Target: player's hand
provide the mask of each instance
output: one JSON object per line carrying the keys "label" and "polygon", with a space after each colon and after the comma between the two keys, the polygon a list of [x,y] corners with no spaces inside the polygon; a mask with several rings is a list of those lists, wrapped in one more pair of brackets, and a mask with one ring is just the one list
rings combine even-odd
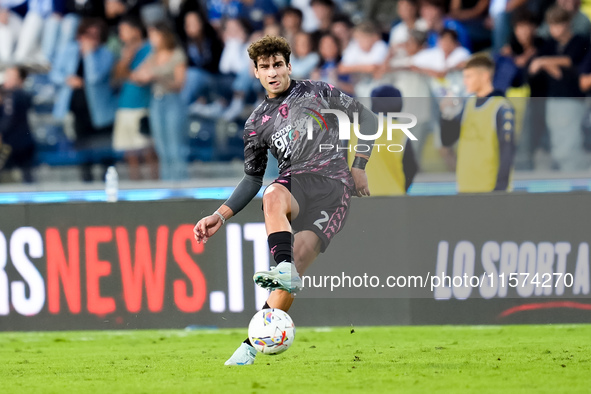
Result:
{"label": "player's hand", "polygon": [[370,196],[370,193],[368,183],[367,175],[365,171],[358,168],[351,168],[351,173],[355,184],[356,192],[358,197]]}
{"label": "player's hand", "polygon": [[197,243],[206,243],[208,239],[216,233],[223,224],[221,219],[218,215],[214,214],[201,219],[194,228],[194,235]]}

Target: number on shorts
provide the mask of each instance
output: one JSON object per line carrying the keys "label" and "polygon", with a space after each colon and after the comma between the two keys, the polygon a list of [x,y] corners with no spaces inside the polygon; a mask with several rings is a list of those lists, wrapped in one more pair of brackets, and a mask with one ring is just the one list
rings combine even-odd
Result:
{"label": "number on shorts", "polygon": [[323,228],[322,224],[328,222],[329,220],[329,216],[326,211],[321,211],[321,213],[323,216],[323,217],[315,221],[313,224],[319,228],[321,230],[323,230]]}

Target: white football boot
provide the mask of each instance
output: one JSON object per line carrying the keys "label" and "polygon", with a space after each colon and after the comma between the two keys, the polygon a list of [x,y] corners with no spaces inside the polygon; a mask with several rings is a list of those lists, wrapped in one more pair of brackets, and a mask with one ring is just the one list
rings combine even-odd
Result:
{"label": "white football boot", "polygon": [[254,282],[260,287],[271,290],[281,289],[293,293],[302,290],[302,281],[296,269],[295,264],[285,261],[280,263],[276,267],[272,267],[269,271],[260,271],[255,273],[253,277]]}
{"label": "white football boot", "polygon": [[253,364],[257,353],[256,349],[250,345],[243,342],[228,360],[223,365],[249,365]]}

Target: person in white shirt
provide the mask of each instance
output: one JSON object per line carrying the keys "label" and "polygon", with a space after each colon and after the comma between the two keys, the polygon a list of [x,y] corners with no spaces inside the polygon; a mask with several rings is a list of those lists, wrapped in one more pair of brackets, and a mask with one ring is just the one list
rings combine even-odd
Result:
{"label": "person in white shirt", "polygon": [[368,97],[377,80],[380,76],[379,74],[384,62],[388,56],[388,46],[381,38],[381,36],[375,25],[370,22],[362,22],[354,28],[353,39],[349,45],[344,51],[342,60],[338,70],[339,75],[353,74],[352,82],[355,84],[355,94],[359,97]]}
{"label": "person in white shirt", "polygon": [[11,10],[18,7],[22,8],[25,1],[19,0],[0,0],[0,63],[11,63],[13,60],[13,51],[22,27],[22,17]]}
{"label": "person in white shirt", "polygon": [[389,43],[392,54],[396,56],[398,52],[404,52],[404,44],[410,39],[410,33],[412,30],[427,31],[428,27],[426,21],[419,17],[419,4],[417,0],[399,0],[397,4],[397,12],[401,20],[401,21],[393,26],[390,32],[389,39]]}
{"label": "person in white shirt", "polygon": [[437,97],[452,96],[456,97],[462,94],[463,86],[461,70],[470,57],[470,52],[465,48],[460,45],[457,34],[454,30],[448,29],[444,29],[441,33],[436,47],[423,50],[413,56],[411,70],[430,77],[430,83],[433,96]]}
{"label": "person in white shirt", "polygon": [[388,52],[388,46],[381,38],[379,32],[374,25],[369,22],[364,22],[355,27],[353,35],[353,39],[344,52],[343,57],[339,71],[344,74],[355,73],[368,74],[372,74],[375,70],[384,60],[387,56]]}
{"label": "person in white shirt", "polygon": [[397,56],[390,59],[388,63],[386,63],[386,71],[394,71],[402,69],[409,69],[413,64],[413,60],[414,56],[426,48],[426,41],[427,37],[426,32],[419,30],[413,30],[409,33],[409,37],[403,45],[404,56]]}
{"label": "person in white shirt", "polygon": [[470,57],[470,52],[459,44],[457,33],[450,29],[444,29],[440,36],[436,47],[422,50],[413,56],[412,61],[412,67],[414,71],[423,73],[436,78],[444,78],[450,72],[456,70],[460,70]]}

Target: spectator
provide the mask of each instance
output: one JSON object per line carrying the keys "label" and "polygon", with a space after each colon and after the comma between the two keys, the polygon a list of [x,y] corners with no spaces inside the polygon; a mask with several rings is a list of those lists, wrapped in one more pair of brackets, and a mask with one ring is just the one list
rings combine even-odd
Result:
{"label": "spectator", "polygon": [[553,158],[561,170],[571,171],[585,169],[585,165],[582,149],[583,143],[581,130],[580,126],[585,112],[585,107],[581,98],[583,94],[579,87],[579,73],[578,69],[589,49],[589,38],[574,35],[570,29],[571,14],[557,5],[549,9],[546,16],[552,38],[545,41],[538,54],[529,65],[530,83],[541,87],[540,94],[547,98],[546,103],[546,123],[550,137],[551,151]]}
{"label": "spectator", "polygon": [[188,176],[188,122],[186,108],[180,93],[185,82],[186,66],[187,62],[186,57],[177,42],[173,30],[163,23],[158,23],[148,29],[150,43],[153,51],[131,75],[131,81],[144,85],[151,84],[152,90],[152,97],[150,105],[150,126],[159,160],[160,176],[162,180],[185,180]]}
{"label": "spectator", "polygon": [[255,31],[259,31],[269,24],[275,23],[278,14],[278,10],[275,4],[272,0],[208,0],[207,5],[209,21],[217,28],[221,30],[224,21],[230,19],[242,19],[248,21],[248,23]]}
{"label": "spectator", "polygon": [[[543,39],[537,36],[536,32],[538,25],[535,15],[526,9],[522,8],[513,12],[513,33],[508,44],[501,50],[501,56],[497,56],[494,84],[495,88],[505,90],[511,86],[521,86],[528,82],[528,67],[544,43]],[[545,120],[545,103],[542,98],[545,94],[545,88],[538,84],[529,84],[530,95],[537,99],[525,101],[525,108],[523,128],[520,134],[516,160],[516,168],[523,169],[533,169],[533,155],[542,140],[547,134]]]}
{"label": "spectator", "polygon": [[121,57],[114,70],[114,80],[121,85],[118,100],[118,108],[115,115],[113,146],[115,150],[125,152],[125,159],[129,167],[130,180],[141,180],[141,175],[139,162],[142,157],[150,168],[152,179],[158,179],[157,159],[152,146],[152,140],[146,135],[146,129],[142,134],[142,127],[146,127],[148,116],[148,109],[150,101],[150,91],[149,87],[139,85],[130,81],[128,76],[143,62],[150,52],[150,46],[145,40],[145,30],[139,19],[132,17],[124,17],[119,24],[119,36],[122,43]]}
{"label": "spectator", "polygon": [[[138,0],[144,3],[139,8],[139,13],[142,21],[145,26],[152,26],[158,23],[170,23],[174,33],[182,42],[186,38],[185,33],[185,17],[188,12],[198,12],[205,16],[205,2],[189,0],[159,1],[157,0]],[[132,2],[135,0],[123,0]]]}
{"label": "spectator", "polygon": [[[467,93],[475,96],[467,99],[460,113],[448,120],[448,127],[442,127],[441,139],[446,151],[459,139],[457,154],[456,174],[457,190],[462,193],[478,193],[510,190],[509,180],[514,158],[514,110],[511,104],[500,91],[495,91],[492,84],[494,69],[494,64],[488,56],[476,55],[468,61],[463,72],[463,77]],[[454,112],[453,98],[448,98],[442,102],[442,114],[448,114],[450,109]]]}
{"label": "spectator", "polygon": [[311,0],[290,0],[290,6],[299,9],[302,13],[302,30],[307,32],[312,33],[318,30],[319,26],[319,22],[311,5]]}
{"label": "spectator", "polygon": [[356,92],[358,96],[363,97],[369,96],[369,91],[363,93],[364,88],[369,88],[370,79],[383,63],[388,53],[388,45],[382,40],[379,32],[373,24],[369,22],[364,22],[355,27],[354,32],[354,39],[344,51],[342,61],[339,67],[339,74],[356,74],[357,80],[355,84],[362,84],[356,87]]}
{"label": "spectator", "polygon": [[[251,63],[247,52],[249,33],[249,26],[245,20],[237,19],[225,20],[223,34],[224,48],[220,60],[219,68],[221,75],[217,80],[215,93],[220,97],[211,104],[205,105],[198,102],[193,104],[190,109],[193,114],[206,118],[216,118],[223,117],[225,121],[230,121],[238,117],[244,108],[246,97],[253,90],[253,86],[256,82],[251,71]],[[231,103],[226,106],[227,101]]]}
{"label": "spectator", "polygon": [[35,149],[35,145],[28,122],[27,114],[31,106],[31,98],[23,89],[23,83],[27,75],[23,68],[11,67],[6,70],[4,76],[4,82],[0,95],[0,156],[2,155],[2,151],[9,152],[3,167],[2,156],[0,159],[0,173],[4,167],[6,169],[18,168],[22,170],[24,183],[32,183],[33,179],[31,171],[34,161]]}
{"label": "spectator", "polygon": [[445,13],[445,9],[442,0],[422,0],[420,10],[420,14],[427,24],[428,37],[427,38],[427,43],[429,47],[435,47],[437,44],[439,36],[444,29],[454,30],[457,34],[461,45],[468,49],[471,49],[470,39],[468,34],[462,25],[452,19],[444,17]]}
{"label": "spectator", "polygon": [[39,64],[45,61],[40,55],[39,49],[43,30],[46,18],[51,14],[53,7],[53,0],[27,0],[28,10],[22,22],[22,26],[19,32],[16,42],[16,46],[11,60],[16,63]]}
{"label": "spectator", "polygon": [[240,0],[237,7],[238,11],[235,15],[230,14],[228,17],[235,18],[243,18],[247,20],[254,31],[263,30],[264,27],[275,23],[279,12],[273,0]]}
{"label": "spectator", "polygon": [[318,25],[317,30],[321,32],[325,32],[329,31],[335,14],[336,6],[333,0],[311,0],[310,5],[318,21]]}
{"label": "spectator", "polygon": [[340,48],[344,51],[349,45],[352,39],[354,25],[351,21],[349,17],[345,15],[338,15],[333,18],[330,30],[331,34],[332,34],[339,39],[339,43]]}
{"label": "spectator", "polygon": [[431,48],[423,50],[414,55],[412,59],[412,68],[413,70],[430,76],[434,78],[445,78],[449,72],[461,70],[470,56],[468,50],[460,45],[457,34],[454,30],[444,29],[439,37],[438,44],[435,48]]}
{"label": "spectator", "polygon": [[414,114],[417,118],[417,124],[413,128],[413,134],[419,139],[415,144],[414,156],[419,160],[428,136],[433,133],[436,137],[434,141],[439,141],[439,121],[437,105],[432,98],[431,78],[426,77],[422,74],[412,71],[413,59],[426,48],[426,32],[417,30],[411,30],[409,39],[405,43],[404,50],[407,56],[403,57],[393,58],[390,63],[386,65],[386,73],[383,79],[384,83],[395,86],[401,91],[402,95],[407,97],[404,104],[405,112]]}
{"label": "spectator", "polygon": [[237,13],[237,0],[207,0],[205,1],[207,12],[207,18],[210,23],[218,30],[222,31],[222,23],[224,19],[229,17],[228,15]]}
{"label": "spectator", "polygon": [[56,57],[70,45],[75,40],[78,26],[83,18],[97,18],[104,21],[106,17],[105,10],[105,0],[54,0],[53,13],[47,18],[43,33],[42,45],[44,57],[51,64],[56,63]]}
{"label": "spectator", "polygon": [[[511,35],[512,18],[514,18],[514,12],[524,7],[529,2],[526,0],[491,0],[489,7],[489,19],[488,24],[492,24],[492,38],[493,52],[497,53],[508,43]],[[537,25],[537,20],[534,21]]]}
{"label": "spectator", "polygon": [[470,49],[475,52],[488,48],[491,43],[491,32],[487,27],[485,23],[489,8],[490,0],[451,0],[448,17],[460,23],[466,31],[470,39],[471,47]]}
{"label": "spectator", "polygon": [[[261,35],[260,37],[263,37],[267,35],[270,36],[282,36],[282,28],[279,24],[275,23],[271,23],[271,24],[266,25],[262,31],[260,31]],[[254,32],[251,36],[249,40],[250,42],[254,42],[255,38],[254,38],[257,32]]]}
{"label": "spectator", "polygon": [[293,7],[286,7],[281,11],[281,15],[280,20],[284,30],[283,34],[292,48],[294,45],[295,35],[302,30],[303,12],[297,8]]}
{"label": "spectator", "polygon": [[[587,16],[580,11],[581,4],[581,0],[557,0],[556,4],[566,11],[570,16],[571,20],[570,25],[570,30],[573,35],[588,36],[591,34],[591,22]],[[551,35],[548,23],[543,23],[538,30],[538,35],[546,40],[551,37]]]}
{"label": "spectator", "polygon": [[412,30],[409,34],[408,38],[402,46],[398,47],[397,56],[392,56],[392,51],[385,61],[374,75],[376,79],[380,79],[387,73],[402,70],[408,70],[413,64],[413,57],[425,48],[426,38],[426,33],[419,30]]}
{"label": "spectator", "polygon": [[0,0],[0,64],[6,64],[12,62],[13,58],[13,53],[14,47],[18,39],[22,24],[22,17],[26,14],[27,4],[26,0]]}
{"label": "spectator", "polygon": [[430,77],[431,92],[434,97],[455,96],[463,96],[463,87],[461,70],[470,56],[469,51],[460,45],[458,39],[456,32],[452,30],[445,29],[440,36],[437,47],[423,50],[413,56],[411,70]]}
{"label": "spectator", "polygon": [[62,121],[69,110],[73,113],[77,148],[86,155],[81,165],[82,179],[87,182],[93,180],[91,168],[92,162],[101,161],[106,167],[112,163],[112,157],[108,156],[97,158],[93,156],[95,149],[103,145],[105,140],[110,139],[116,104],[110,84],[110,73],[114,63],[113,55],[105,46],[107,35],[106,25],[101,19],[88,18],[81,21],[77,31],[77,40],[67,45],[65,49],[59,54],[49,76],[51,81],[59,87],[53,111],[54,118]]}
{"label": "spectator", "polygon": [[219,64],[223,48],[223,44],[216,31],[200,12],[192,11],[185,14],[185,34],[184,47],[188,60],[188,67],[186,77],[186,81],[182,91],[182,95],[184,102],[188,105],[201,97],[207,96],[208,91],[214,88],[215,79],[219,73]]}
{"label": "spectator", "polygon": [[320,58],[317,69],[312,72],[311,79],[316,80],[321,80],[331,84],[347,94],[352,95],[354,92],[354,88],[349,75],[339,74],[338,69],[342,55],[341,56],[340,42],[337,37],[330,33],[325,33],[321,38],[319,44],[319,56]]}
{"label": "spectator", "polygon": [[427,25],[424,19],[419,18],[419,13],[418,0],[399,0],[397,4],[397,11],[401,20],[393,26],[390,32],[389,39],[390,53],[391,57],[404,56],[404,47],[410,36],[410,32],[413,30],[427,31]]}
{"label": "spectator", "polygon": [[513,57],[516,65],[521,68],[526,68],[530,61],[536,53],[539,47],[543,46],[544,40],[536,34],[536,30],[537,26],[534,18],[532,14],[526,11],[522,11],[515,16],[513,23],[513,27],[514,33],[511,38],[509,44],[503,48],[503,53]]}
{"label": "spectator", "polygon": [[[536,35],[536,30],[537,26],[533,15],[525,10],[514,14],[513,28],[514,32],[511,37],[510,42],[502,50],[500,60],[504,57],[510,58],[515,70],[510,73],[508,68],[500,75],[495,75],[495,86],[500,87],[499,78],[506,80],[502,85],[506,87],[512,86],[521,86],[527,80],[527,70],[529,64],[536,54],[538,50],[543,44],[544,40]],[[535,91],[535,87],[531,87]]]}
{"label": "spectator", "polygon": [[310,34],[302,31],[296,34],[295,39],[295,43],[293,55],[291,59],[292,73],[292,78],[297,79],[307,79],[318,64],[319,60],[319,57],[317,53],[313,51],[313,47],[312,38]]}
{"label": "spectator", "polygon": [[146,9],[145,7],[149,5],[154,4],[157,0],[105,0],[104,4],[106,21],[111,28],[116,28],[123,19],[128,16],[139,19],[141,18],[142,14]]}

